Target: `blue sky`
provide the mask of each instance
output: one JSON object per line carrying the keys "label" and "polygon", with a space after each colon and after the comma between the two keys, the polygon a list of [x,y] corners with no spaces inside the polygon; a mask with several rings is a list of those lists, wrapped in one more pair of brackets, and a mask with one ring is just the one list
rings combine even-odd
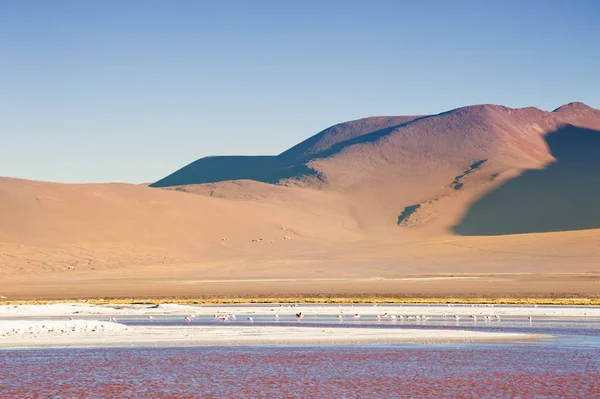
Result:
{"label": "blue sky", "polygon": [[600,109],[600,2],[594,1],[330,1],[24,1],[0,1],[0,175],[63,182],[97,182],[120,181],[135,183],[154,181],[203,156],[227,154],[276,154],[335,123],[375,115],[429,114],[478,103],[495,103],[512,107],[533,106],[549,110],[576,100]]}

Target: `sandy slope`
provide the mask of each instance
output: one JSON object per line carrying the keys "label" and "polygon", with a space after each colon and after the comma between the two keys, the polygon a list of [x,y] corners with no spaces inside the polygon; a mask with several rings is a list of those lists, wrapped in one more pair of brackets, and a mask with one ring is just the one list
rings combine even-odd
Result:
{"label": "sandy slope", "polygon": [[349,218],[345,217],[343,202],[337,200],[336,196],[318,192],[307,194],[313,202],[303,200],[308,196],[300,197],[292,208],[287,201],[267,203],[234,201],[124,184],[65,185],[1,178],[0,184],[0,275],[5,276],[67,270],[70,265],[78,271],[90,271],[133,266],[179,264],[200,261],[213,263],[217,260],[245,259],[246,254],[269,252],[275,254],[282,252],[293,254],[308,246],[317,248],[352,241],[362,237]]}
{"label": "sandy slope", "polygon": [[[277,167],[285,166],[280,185],[248,180],[220,181],[198,185],[191,184],[161,189],[125,184],[70,185],[0,178],[0,294],[14,298],[184,295],[357,294],[430,295],[599,295],[600,251],[600,194],[595,183],[600,172],[600,111],[575,102],[548,113],[531,107],[518,110],[488,105],[468,107],[433,116],[370,118],[333,126],[275,158]],[[238,164],[262,176],[281,175],[261,168],[273,164],[273,159],[243,159]],[[200,160],[185,171],[184,178],[201,169],[203,178],[211,178],[211,169],[201,165],[227,165],[228,157],[207,161]],[[475,280],[406,280],[415,276],[472,276]],[[287,176],[310,167],[316,174]],[[226,174],[238,173],[236,160]],[[418,207],[403,218],[410,206]]]}

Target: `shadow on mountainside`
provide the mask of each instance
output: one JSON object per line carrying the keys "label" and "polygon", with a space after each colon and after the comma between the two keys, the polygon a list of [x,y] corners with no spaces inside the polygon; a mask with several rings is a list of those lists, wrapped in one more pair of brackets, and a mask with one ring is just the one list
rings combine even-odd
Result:
{"label": "shadow on mountainside", "polygon": [[[427,115],[429,116],[416,117],[408,121],[381,129],[375,130],[371,132],[343,141],[334,144],[330,147],[322,151],[309,155],[297,157],[294,155],[289,155],[287,151],[278,156],[282,159],[293,159],[297,162],[309,162],[309,160],[326,158],[338,154],[348,147],[358,144],[372,143],[400,128],[411,124],[421,120],[429,118],[436,115]],[[294,149],[293,147],[290,151]]]}
{"label": "shadow on mountainside", "polygon": [[566,231],[600,228],[600,131],[585,129],[567,125],[545,136],[546,141],[556,161],[542,170],[529,170],[488,193],[472,205],[463,218],[452,230],[459,235],[477,236]]}
{"label": "shadow on mountainside", "polygon": [[218,156],[202,158],[180,169],[168,176],[150,185],[150,187],[166,187],[179,185],[213,183],[224,181],[245,179],[274,184],[285,178],[298,178],[302,176],[314,176],[321,178],[318,172],[306,165],[311,159],[325,158],[340,152],[346,147],[356,144],[373,142],[398,128],[427,117],[418,117],[411,121],[368,133],[352,139],[337,143],[328,149],[308,156],[298,157],[285,153],[275,156]]}
{"label": "shadow on mountainside", "polygon": [[202,158],[182,168],[170,175],[150,185],[152,187],[166,187],[179,185],[213,183],[222,181],[246,179],[275,184],[282,179],[304,175],[315,176],[317,172],[303,164],[294,164],[282,161],[277,156],[218,156]]}

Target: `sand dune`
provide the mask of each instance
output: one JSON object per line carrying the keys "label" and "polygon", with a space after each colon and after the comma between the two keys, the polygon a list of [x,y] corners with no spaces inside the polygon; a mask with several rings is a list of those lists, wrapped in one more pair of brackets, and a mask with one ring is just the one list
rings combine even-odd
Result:
{"label": "sand dune", "polygon": [[[600,142],[600,111],[573,102],[548,113],[535,108],[514,109],[490,105],[472,106],[430,116],[368,118],[333,126],[276,157],[217,157],[201,159],[153,185],[167,189],[123,184],[72,185],[0,178],[0,294],[12,297],[82,297],[115,296],[364,293],[391,294],[515,294],[598,295],[600,247],[600,193],[596,188]],[[488,280],[406,280],[418,276],[477,276],[496,275]]]}

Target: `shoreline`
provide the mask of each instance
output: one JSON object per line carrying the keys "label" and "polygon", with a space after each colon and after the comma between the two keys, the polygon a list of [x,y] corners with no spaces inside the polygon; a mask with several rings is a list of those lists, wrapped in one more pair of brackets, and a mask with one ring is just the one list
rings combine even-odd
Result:
{"label": "shoreline", "polygon": [[[80,320],[64,322],[60,327],[89,323],[94,329],[82,328],[66,333],[38,331],[34,333],[0,336],[0,350],[11,349],[75,348],[96,347],[127,347],[250,346],[268,346],[289,345],[293,346],[320,345],[336,346],[341,345],[454,344],[519,342],[536,340],[549,337],[545,335],[514,333],[483,332],[466,330],[436,330],[359,328],[335,328],[256,326],[209,326],[177,327],[155,326],[127,326],[117,323],[91,323]],[[102,331],[94,330],[100,325],[105,326]]]}
{"label": "shoreline", "polygon": [[177,298],[166,297],[130,298],[125,297],[89,299],[70,298],[60,299],[42,299],[22,300],[0,299],[0,306],[13,305],[46,305],[50,304],[79,303],[94,305],[145,305],[168,304],[197,305],[274,304],[358,304],[441,305],[453,304],[462,305],[538,305],[563,306],[600,306],[600,298],[579,297],[567,298],[511,297],[496,297],[492,298],[478,297],[386,297],[368,296],[362,297],[358,296],[306,297],[205,297],[191,298],[187,297]]}
{"label": "shoreline", "polygon": [[[507,306],[486,304],[427,305],[423,304],[317,304],[176,304],[108,304],[98,305],[82,302],[38,305],[0,305],[0,349],[33,348],[56,348],[133,346],[137,347],[168,346],[240,346],[283,345],[329,345],[487,343],[531,341],[551,336],[525,333],[478,331],[471,329],[473,322],[468,320],[471,314],[481,319],[493,317],[498,323],[508,317],[525,320],[543,318],[600,318],[600,307]],[[421,328],[417,318],[449,321],[460,329]],[[153,325],[153,319],[158,320],[163,317],[179,319],[178,325]],[[227,326],[220,323],[218,315],[232,317]],[[319,327],[307,325],[311,320],[319,320],[326,324]],[[383,325],[402,325],[406,328],[378,328],[379,323]],[[305,318],[296,325],[296,315],[300,311]],[[265,323],[260,320],[281,320],[282,324]],[[454,323],[454,315],[463,317]],[[137,322],[130,326],[127,320]],[[214,326],[205,324],[214,321]]]}

